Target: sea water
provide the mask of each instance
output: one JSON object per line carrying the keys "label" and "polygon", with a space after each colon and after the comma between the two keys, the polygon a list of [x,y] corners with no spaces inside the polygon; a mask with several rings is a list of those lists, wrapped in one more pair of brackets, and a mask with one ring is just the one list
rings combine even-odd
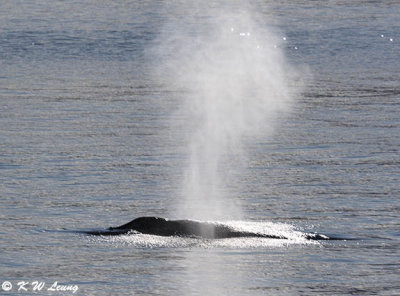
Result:
{"label": "sea water", "polygon": [[[395,1],[253,1],[250,6],[235,2],[228,8],[217,2],[192,7],[184,1],[42,1],[4,1],[0,3],[0,241],[1,255],[0,264],[2,291],[7,295],[40,293],[54,295],[393,295],[400,294],[399,251],[400,108],[399,3]],[[185,103],[192,90],[162,74],[169,67],[157,52],[162,34],[174,36],[180,29],[170,25],[176,18],[185,23],[193,36],[198,36],[222,6],[226,12],[255,10],[254,21],[262,45],[279,52],[283,59],[279,64],[289,76],[286,87],[291,93],[290,105],[276,119],[271,127],[265,125],[239,149],[219,157],[217,185],[225,204],[235,204],[231,219],[224,217],[224,222],[241,229],[286,234],[290,240],[249,239],[207,240],[136,235],[107,238],[85,236],[76,232],[83,229],[115,226],[145,215],[180,218],[182,201],[190,190],[184,185],[190,171],[191,127]],[[300,237],[303,232],[317,232],[356,240],[309,242]],[[237,32],[240,39],[251,32],[244,29]]]}

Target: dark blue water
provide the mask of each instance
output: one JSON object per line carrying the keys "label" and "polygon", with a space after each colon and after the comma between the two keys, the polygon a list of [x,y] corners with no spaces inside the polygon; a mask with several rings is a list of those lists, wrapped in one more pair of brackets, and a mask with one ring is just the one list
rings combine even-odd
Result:
{"label": "dark blue water", "polygon": [[[41,294],[126,295],[395,295],[400,293],[400,222],[400,116],[400,24],[400,3],[396,1],[282,1],[278,3],[254,2],[263,27],[275,32],[288,64],[294,67],[300,78],[292,81],[293,88],[304,85],[289,112],[277,122],[274,133],[252,139],[246,148],[246,162],[229,182],[232,202],[240,204],[244,221],[229,222],[240,227],[281,232],[295,237],[285,242],[262,239],[205,241],[196,239],[162,238],[141,235],[115,238],[94,238],[77,234],[73,230],[119,225],[139,216],[152,215],[176,218],[187,154],[184,120],[176,113],[184,93],[153,73],[157,58],[152,51],[162,30],[176,18],[202,28],[222,6],[216,3],[194,9],[184,3],[149,1],[4,1],[0,3],[0,249],[0,282],[10,281],[14,288],[5,295],[18,295],[18,282],[29,282],[27,294],[33,294],[31,283],[38,280],[47,283]],[[310,243],[294,235],[303,231],[313,231],[357,240]],[[46,291],[56,280],[59,284],[79,286],[77,292]]]}

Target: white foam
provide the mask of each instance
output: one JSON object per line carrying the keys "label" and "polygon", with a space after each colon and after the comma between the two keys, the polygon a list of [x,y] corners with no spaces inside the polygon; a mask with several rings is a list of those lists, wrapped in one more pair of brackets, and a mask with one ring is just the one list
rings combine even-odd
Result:
{"label": "white foam", "polygon": [[134,233],[125,235],[115,236],[109,236],[99,237],[98,241],[109,243],[119,246],[125,246],[139,248],[228,248],[238,249],[282,247],[288,247],[292,245],[300,245],[319,244],[319,242],[307,240],[304,233],[296,229],[293,225],[284,223],[262,222],[236,221],[229,221],[225,222],[215,221],[207,221],[213,223],[223,224],[232,227],[234,230],[252,232],[256,233],[286,237],[288,239],[278,239],[250,237],[219,239],[208,239],[184,237],[167,237],[152,235]]}

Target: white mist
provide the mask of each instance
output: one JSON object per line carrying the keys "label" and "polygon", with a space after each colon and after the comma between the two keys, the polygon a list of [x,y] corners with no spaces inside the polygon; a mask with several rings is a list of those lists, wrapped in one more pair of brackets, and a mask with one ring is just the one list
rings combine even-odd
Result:
{"label": "white mist", "polygon": [[[231,172],[242,168],[245,160],[245,143],[258,137],[268,136],[281,115],[287,110],[293,97],[288,84],[288,68],[278,43],[282,38],[277,37],[261,23],[254,21],[254,13],[239,11],[229,12],[225,9],[200,10],[196,16],[176,18],[165,26],[165,30],[157,42],[157,53],[161,60],[163,76],[171,86],[182,91],[182,101],[179,107],[179,113],[183,118],[183,124],[174,128],[181,128],[187,147],[187,160],[183,175],[181,200],[177,201],[178,207],[176,216],[183,218],[210,220],[241,219],[241,214],[239,202],[233,199],[228,187],[241,173]],[[209,14],[201,15],[205,10]]]}

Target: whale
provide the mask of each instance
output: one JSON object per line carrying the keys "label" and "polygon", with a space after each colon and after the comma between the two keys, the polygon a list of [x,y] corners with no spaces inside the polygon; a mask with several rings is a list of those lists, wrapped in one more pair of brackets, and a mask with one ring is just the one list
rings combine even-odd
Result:
{"label": "whale", "polygon": [[[123,225],[115,227],[110,227],[104,230],[96,230],[84,231],[87,235],[109,236],[132,234],[144,234],[160,236],[168,236],[189,237],[193,238],[214,239],[240,238],[247,237],[277,239],[288,239],[288,237],[281,235],[266,234],[262,233],[237,230],[227,225],[221,223],[203,222],[192,220],[171,220],[159,217],[139,217]],[[328,240],[333,239],[325,235],[314,233],[305,233],[304,237],[309,240]]]}

